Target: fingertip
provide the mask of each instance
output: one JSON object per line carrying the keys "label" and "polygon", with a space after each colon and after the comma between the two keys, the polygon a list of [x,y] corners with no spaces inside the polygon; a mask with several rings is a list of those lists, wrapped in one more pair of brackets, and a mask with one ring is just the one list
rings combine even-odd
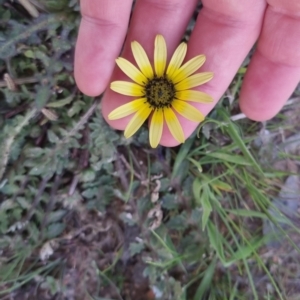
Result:
{"label": "fingertip", "polygon": [[161,146],[168,147],[175,147],[181,145],[181,143],[180,143],[174,139],[163,139],[160,143]]}
{"label": "fingertip", "polygon": [[[115,48],[113,52],[102,43],[104,42],[94,38],[99,30],[101,33],[101,28],[97,28],[98,25],[90,24],[84,20],[82,20],[76,45],[75,53],[74,72],[75,81],[79,89],[85,94],[91,96],[97,96],[103,93],[109,81],[114,65],[114,60],[118,54],[119,49],[118,46],[112,45]],[[110,44],[111,42],[107,36],[106,43]]]}
{"label": "fingertip", "polygon": [[280,111],[284,104],[293,92],[299,81],[300,68],[288,66],[280,63],[270,61],[267,57],[265,57],[258,51],[255,52],[247,71],[242,86],[240,96],[240,107],[242,112],[250,119],[256,121],[265,121],[271,119]]}
{"label": "fingertip", "polygon": [[98,96],[103,93],[107,85],[107,83],[105,82],[97,81],[99,82],[91,81],[87,84],[85,80],[81,80],[81,76],[77,76],[75,72],[75,79],[78,89],[84,94],[91,97],[95,97]]}
{"label": "fingertip", "polygon": [[[262,113],[262,108],[258,109],[256,107],[252,107],[248,105],[243,105],[244,101],[240,104],[240,108],[243,114],[244,113],[248,119],[255,121],[260,122],[266,121],[273,118],[278,112],[279,111],[274,111],[266,110],[263,112]],[[251,102],[251,99],[248,99],[249,102]]]}

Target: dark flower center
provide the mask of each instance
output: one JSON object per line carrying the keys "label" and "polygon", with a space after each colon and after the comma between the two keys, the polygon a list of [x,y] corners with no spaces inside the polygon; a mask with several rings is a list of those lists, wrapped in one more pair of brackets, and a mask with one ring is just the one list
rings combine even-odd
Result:
{"label": "dark flower center", "polygon": [[146,90],[145,97],[147,98],[147,102],[153,107],[155,108],[159,108],[170,107],[173,100],[174,100],[175,96],[175,87],[173,83],[164,76],[165,77],[154,77],[153,79],[149,80],[147,84],[145,86],[145,92]]}

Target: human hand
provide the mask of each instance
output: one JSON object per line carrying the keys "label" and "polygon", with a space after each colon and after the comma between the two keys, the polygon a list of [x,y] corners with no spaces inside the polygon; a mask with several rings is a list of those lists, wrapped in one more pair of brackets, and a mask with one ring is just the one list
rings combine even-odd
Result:
{"label": "human hand", "polygon": [[[213,97],[215,101],[211,104],[192,103],[206,116],[225,91],[244,59],[255,42],[258,38],[258,46],[246,73],[243,83],[240,98],[240,105],[242,110],[249,118],[260,121],[271,118],[278,112],[295,88],[300,78],[300,2],[296,0],[251,0],[245,1],[221,0],[202,0],[204,7],[200,12],[194,29],[188,44],[188,51],[185,61],[197,55],[202,54],[206,55],[206,62],[200,71],[210,71],[214,73],[214,78],[208,83],[197,88]],[[134,63],[130,45],[131,41],[136,40],[143,46],[150,58],[153,58],[153,42],[156,34],[160,33],[166,38],[169,59],[184,33],[187,24],[197,4],[197,0],[141,0],[137,1],[128,33],[127,29],[132,0],[116,0],[112,1],[98,0],[96,5],[94,0],[81,0],[81,8],[83,17],[77,42],[75,60],[75,75],[78,86],[85,93],[92,96],[96,96],[103,92],[110,81],[121,80],[129,80],[118,67],[114,68],[116,59],[119,55],[126,33],[127,37],[123,51],[122,56]],[[107,89],[102,100],[102,113],[110,125],[114,128],[124,130],[130,118],[125,118],[113,121],[107,119],[108,115],[113,109],[133,99]],[[178,144],[165,125],[161,144],[167,146],[174,146]],[[195,129],[197,124],[183,118],[180,120],[186,139]]]}

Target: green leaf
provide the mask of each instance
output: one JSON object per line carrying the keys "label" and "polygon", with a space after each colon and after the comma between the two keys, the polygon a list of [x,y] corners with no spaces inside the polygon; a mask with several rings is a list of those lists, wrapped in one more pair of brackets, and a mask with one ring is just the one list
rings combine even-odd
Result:
{"label": "green leaf", "polygon": [[29,49],[30,50],[26,50],[24,53],[25,56],[29,58],[35,58],[34,52],[33,51]]}
{"label": "green leaf", "polygon": [[174,194],[167,194],[163,196],[161,200],[162,202],[162,207],[169,210],[177,209],[178,207],[178,202],[177,202]]}
{"label": "green leaf", "polygon": [[39,86],[36,93],[35,100],[37,109],[42,109],[46,104],[50,96],[50,87],[48,86]]}
{"label": "green leaf", "polygon": [[188,225],[186,221],[187,219],[187,213],[188,212],[184,211],[182,213],[173,217],[170,217],[170,219],[167,223],[166,226],[170,229],[179,230],[177,231],[182,231],[186,229]]}
{"label": "green leaf", "polygon": [[222,241],[222,237],[218,231],[213,223],[209,220],[208,219],[207,228],[208,235],[210,243],[210,244],[216,252],[218,256],[222,261],[225,259],[224,255],[224,251]]}
{"label": "green leaf", "polygon": [[247,244],[248,245],[239,245],[239,247],[237,251],[233,253],[233,254],[230,260],[226,261],[223,262],[224,266],[227,267],[231,266],[234,263],[240,260],[244,260],[255,253],[257,249],[261,247],[264,244],[265,240],[260,238],[254,238],[250,240],[249,240]]}
{"label": "green leaf", "polygon": [[208,221],[209,218],[212,211],[212,206],[210,200],[211,199],[213,198],[209,187],[208,185],[207,185],[203,187],[203,193],[201,199],[201,203],[203,208],[202,225],[202,229],[204,230]]}
{"label": "green leaf", "polygon": [[130,243],[129,247],[130,255],[131,257],[137,254],[141,253],[141,252],[144,248],[144,244],[142,243]]}
{"label": "green leaf", "polygon": [[96,177],[96,172],[94,170],[90,169],[87,169],[83,171],[80,176],[80,180],[83,182],[87,182],[94,181]]}
{"label": "green leaf", "polygon": [[201,203],[201,194],[203,186],[202,183],[199,178],[196,178],[193,183],[192,190],[193,188],[193,194],[198,205],[202,204]]}
{"label": "green leaf", "polygon": [[39,157],[45,153],[45,149],[37,147],[32,147],[34,148],[27,148],[25,151],[26,158],[27,157],[31,157],[35,158]]}
{"label": "green leaf", "polygon": [[47,132],[48,140],[52,143],[58,143],[60,139],[59,138],[52,130],[48,130]]}
{"label": "green leaf", "polygon": [[202,173],[203,169],[202,171],[202,167],[200,163],[201,162],[199,162],[194,159],[189,157],[188,160],[197,168],[200,173]]}
{"label": "green leaf", "polygon": [[193,192],[197,203],[201,205],[203,210],[202,219],[202,229],[204,230],[206,226],[208,220],[212,211],[212,204],[211,206],[210,198],[214,197],[211,192],[209,186],[204,182],[204,178],[201,182],[199,178],[198,178],[194,180],[193,185]]}
{"label": "green leaf", "polygon": [[50,225],[49,225],[47,229],[47,238],[50,239],[54,238],[60,235],[64,230],[66,226],[65,224],[61,223],[54,223]]}
{"label": "green leaf", "polygon": [[67,211],[68,210],[59,209],[61,210],[57,210],[50,213],[47,220],[48,224],[57,222],[62,220],[62,218],[66,215]]}
{"label": "green leaf", "polygon": [[194,134],[193,136],[188,139],[187,140],[184,144],[182,144],[179,151],[176,156],[175,162],[173,168],[173,170],[171,178],[173,179],[179,176],[181,177],[182,171],[182,167],[183,163],[186,159],[189,152],[194,142],[195,136]]}
{"label": "green leaf", "polygon": [[224,161],[241,165],[245,165],[248,166],[253,165],[243,157],[238,155],[228,153],[224,152],[214,152],[212,153],[206,153],[206,155],[211,157],[219,159],[222,161]]}
{"label": "green leaf", "polygon": [[251,162],[253,164],[256,169],[260,174],[260,175],[264,175],[264,174],[261,168],[246,146],[239,133],[236,128],[235,124],[230,120],[228,116],[225,112],[224,110],[220,109],[219,112],[223,117],[226,121],[228,123],[225,129],[228,133],[234,142],[239,146],[245,157],[247,157],[250,163]]}
{"label": "green leaf", "polygon": [[242,209],[228,209],[227,212],[243,217],[258,218],[265,219],[269,220],[269,217],[264,213],[260,213],[262,212],[257,211]]}
{"label": "green leaf", "polygon": [[64,99],[53,102],[48,103],[46,106],[52,108],[57,108],[62,107],[70,103],[71,103],[74,98],[74,95],[71,95],[69,96]]}
{"label": "green leaf", "polygon": [[216,259],[214,259],[205,271],[204,276],[199,287],[198,288],[195,295],[193,299],[196,300],[204,299],[205,293],[208,291],[212,284],[212,279],[215,271],[216,263]]}

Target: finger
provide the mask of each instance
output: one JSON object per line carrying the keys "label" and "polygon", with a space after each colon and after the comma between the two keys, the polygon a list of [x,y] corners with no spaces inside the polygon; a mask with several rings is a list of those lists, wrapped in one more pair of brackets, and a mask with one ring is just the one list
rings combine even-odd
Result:
{"label": "finger", "polygon": [[[264,0],[239,1],[227,0],[207,0],[203,2],[204,7],[198,17],[196,25],[189,42],[188,47],[187,60],[197,55],[202,54],[206,54],[206,62],[199,72],[210,71],[214,73],[214,78],[209,82],[194,89],[210,94],[214,99],[214,103],[210,104],[191,103],[196,107],[205,115],[209,113],[226,90],[249,51],[257,39],[261,28],[264,13],[266,5]],[[194,131],[198,124],[181,117],[179,117],[181,123],[183,127],[186,138]],[[172,137],[164,132],[162,143],[167,146],[173,146],[178,144]]]}
{"label": "finger", "polygon": [[[197,0],[190,0],[186,1],[180,0],[139,0],[136,4],[128,33],[127,40],[124,46],[124,50],[122,56],[136,65],[131,50],[131,42],[135,40],[141,44],[145,50],[153,66],[154,39],[157,34],[162,34],[166,40],[168,49],[167,54],[169,59],[183,35],[186,27],[191,16],[195,9]],[[123,104],[133,100],[133,98],[117,94],[108,88],[102,100],[102,112],[108,123],[114,128],[123,130],[126,126],[131,118],[129,117],[113,121],[107,119],[108,114],[114,109]],[[119,80],[132,81],[122,73],[118,67],[114,70],[111,81]]]}
{"label": "finger", "polygon": [[285,1],[272,0],[267,9],[261,35],[259,39],[257,50],[251,61],[244,79],[241,91],[240,100],[240,105],[243,112],[251,119],[260,121],[269,119],[276,115],[297,86],[300,78],[300,5],[299,1]]}
{"label": "finger", "polygon": [[95,1],[91,0],[81,0],[81,6],[82,18],[79,31],[75,54],[75,78],[79,89],[87,95],[94,96],[101,94],[107,86],[110,77],[115,64],[114,60],[119,54],[125,38],[132,4],[132,0],[112,0],[114,1],[99,0]]}

